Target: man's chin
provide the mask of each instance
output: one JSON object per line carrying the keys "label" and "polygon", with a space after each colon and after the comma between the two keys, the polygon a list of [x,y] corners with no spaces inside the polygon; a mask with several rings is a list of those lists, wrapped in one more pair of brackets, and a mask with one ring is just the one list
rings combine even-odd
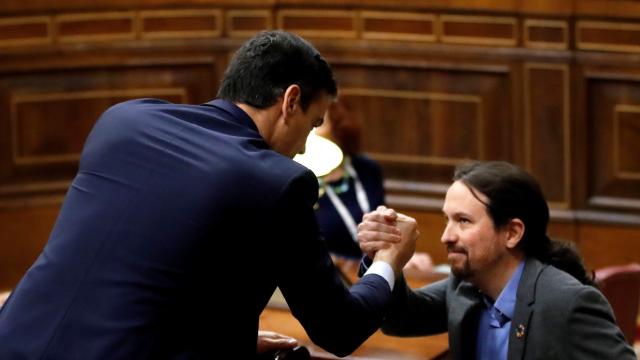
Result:
{"label": "man's chin", "polygon": [[469,268],[464,264],[454,264],[450,262],[449,262],[451,273],[458,278],[465,280],[470,279],[471,275]]}

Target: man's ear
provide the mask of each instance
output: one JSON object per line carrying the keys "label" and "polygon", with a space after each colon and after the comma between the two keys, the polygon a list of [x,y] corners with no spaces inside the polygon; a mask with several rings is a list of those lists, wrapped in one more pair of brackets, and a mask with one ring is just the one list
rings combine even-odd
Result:
{"label": "man's ear", "polygon": [[285,91],[283,96],[282,111],[285,121],[293,114],[297,111],[299,111],[301,91],[299,85],[293,84],[288,87]]}
{"label": "man's ear", "polygon": [[509,221],[506,225],[505,229],[507,238],[506,239],[506,244],[507,248],[512,249],[516,248],[523,236],[525,231],[525,226],[523,222],[518,218],[514,218]]}

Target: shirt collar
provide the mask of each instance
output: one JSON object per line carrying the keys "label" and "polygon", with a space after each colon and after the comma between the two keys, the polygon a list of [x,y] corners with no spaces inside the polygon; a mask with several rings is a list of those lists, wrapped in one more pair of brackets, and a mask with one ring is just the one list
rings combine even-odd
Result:
{"label": "shirt collar", "polygon": [[[484,302],[490,312],[495,309],[497,312],[496,317],[506,317],[505,322],[511,320],[514,314],[516,301],[517,290],[524,267],[524,260],[518,266],[505,287],[503,289],[493,305],[486,296],[483,296]],[[500,321],[500,327],[504,321]]]}
{"label": "shirt collar", "polygon": [[514,314],[518,284],[519,284],[522,273],[524,266],[524,261],[521,261],[513,275],[511,277],[509,281],[496,300],[494,304],[498,311],[505,315],[510,319],[512,319]]}

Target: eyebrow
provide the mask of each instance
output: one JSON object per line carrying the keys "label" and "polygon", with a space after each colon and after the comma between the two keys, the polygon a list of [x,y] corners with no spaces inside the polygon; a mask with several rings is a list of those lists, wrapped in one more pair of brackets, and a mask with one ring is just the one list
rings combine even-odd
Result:
{"label": "eyebrow", "polygon": [[[450,215],[453,217],[472,217],[472,215],[468,213],[461,211],[457,211]],[[442,212],[444,216],[448,216],[444,210],[444,208]]]}

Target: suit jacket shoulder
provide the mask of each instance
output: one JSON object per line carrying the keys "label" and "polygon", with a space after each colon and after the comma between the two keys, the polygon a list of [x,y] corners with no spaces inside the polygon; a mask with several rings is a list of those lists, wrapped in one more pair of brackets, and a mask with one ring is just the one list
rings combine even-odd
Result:
{"label": "suit jacket shoulder", "polygon": [[518,289],[516,307],[509,340],[509,359],[635,359],[632,349],[627,345],[622,334],[616,324],[611,308],[605,298],[596,288],[582,284],[566,272],[534,259],[528,259]]}

